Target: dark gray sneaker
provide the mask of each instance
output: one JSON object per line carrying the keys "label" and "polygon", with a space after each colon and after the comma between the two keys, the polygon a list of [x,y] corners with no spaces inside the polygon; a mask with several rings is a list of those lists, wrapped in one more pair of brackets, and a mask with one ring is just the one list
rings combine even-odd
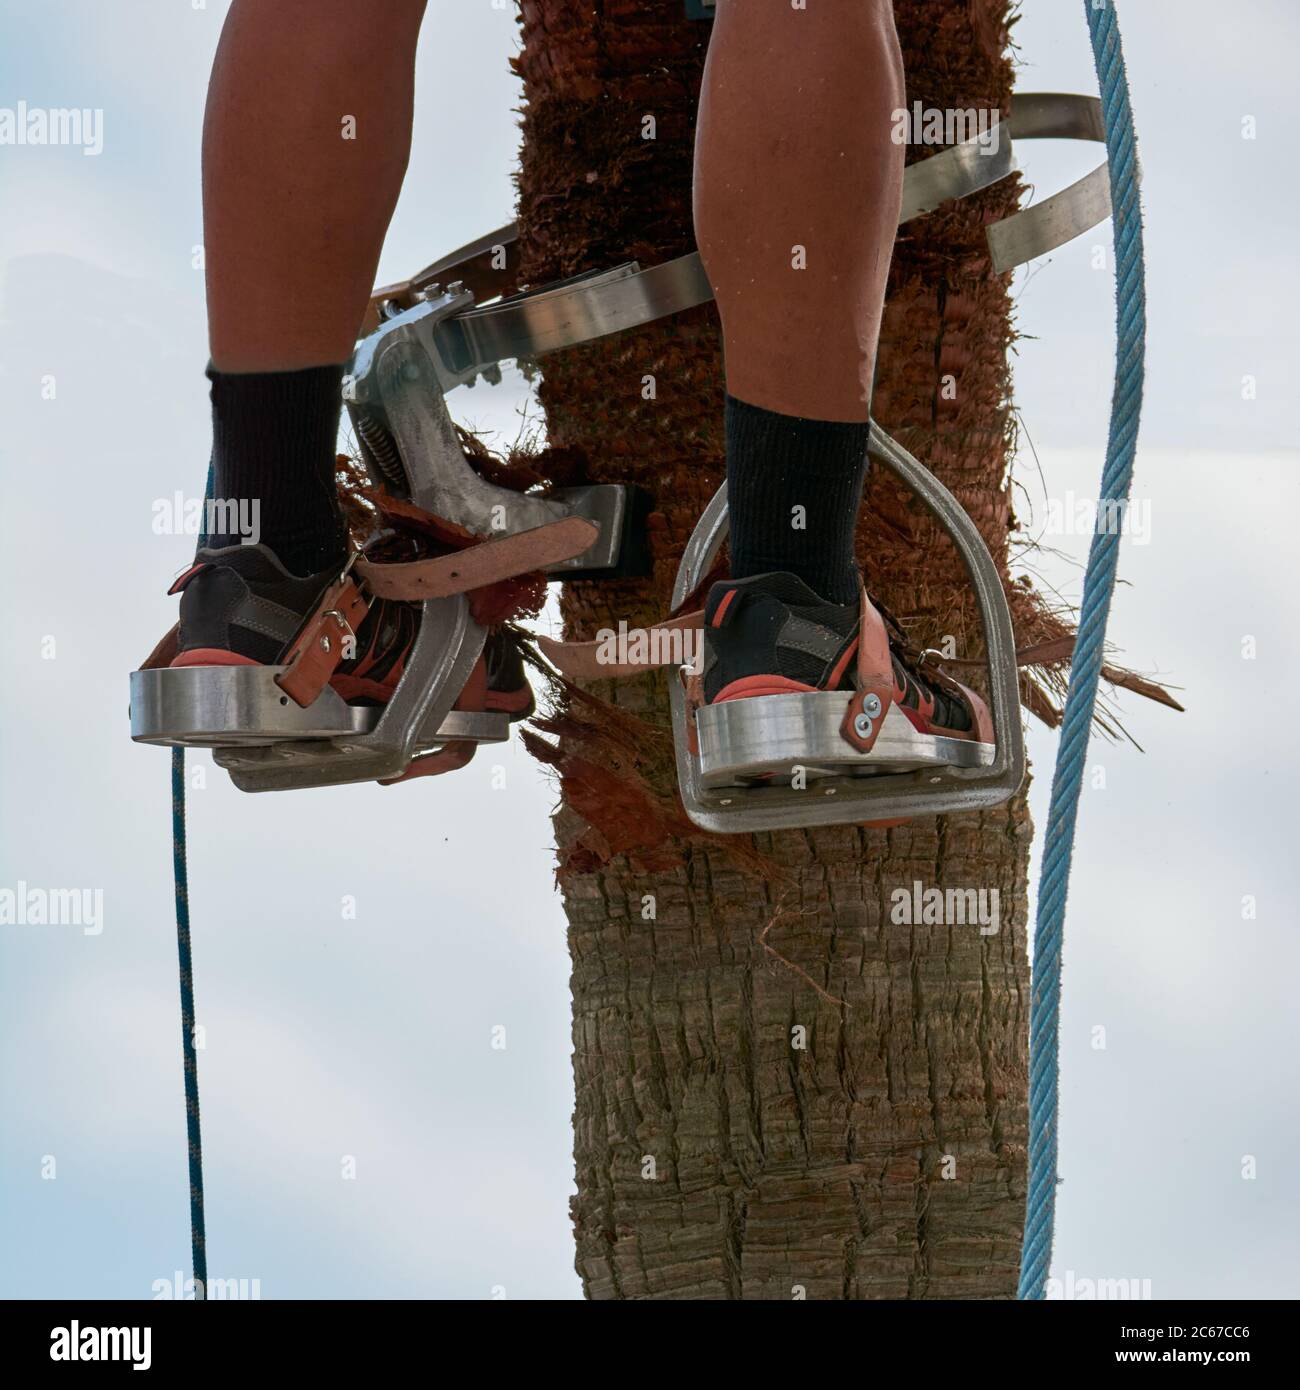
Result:
{"label": "dark gray sneaker", "polygon": [[[174,582],[169,593],[181,593],[179,650],[172,667],[278,664],[328,586],[340,576],[338,567],[309,576],[293,576],[266,545],[238,545],[198,550],[194,564]],[[395,689],[418,630],[419,605],[376,598],[356,634],[355,652],[341,662],[330,683],[338,694],[350,703],[385,704]],[[484,655],[487,679],[486,707],[520,719],[533,712],[533,699],[514,640],[503,631],[488,636]]]}
{"label": "dark gray sneaker", "polygon": [[[759,696],[853,689],[861,614],[858,604],[839,605],[826,602],[798,577],[777,571],[738,581],[720,581],[711,587],[705,605],[704,630],[703,694],[707,704]],[[969,711],[961,701],[933,688],[893,655],[894,698],[922,733],[965,732],[973,727]]]}
{"label": "dark gray sneaker", "polygon": [[175,581],[168,593],[181,594],[179,652],[173,666],[251,664],[274,664],[288,646],[330,583],[338,577],[338,568],[307,576],[292,575],[267,546],[238,544],[219,548],[199,548],[192,566]]}

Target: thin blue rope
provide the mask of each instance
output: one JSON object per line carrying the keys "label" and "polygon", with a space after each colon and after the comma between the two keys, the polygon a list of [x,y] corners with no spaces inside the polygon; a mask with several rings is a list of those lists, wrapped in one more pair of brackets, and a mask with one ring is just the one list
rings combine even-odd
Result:
{"label": "thin blue rope", "polygon": [[1136,143],[1118,21],[1111,0],[1084,0],[1099,81],[1110,173],[1117,290],[1117,350],[1111,418],[1098,510],[1098,527],[1092,541],[1085,578],[1078,631],[1053,782],[1040,881],[1034,949],[1030,1025],[1029,1158],[1027,1204],[1019,1290],[1020,1299],[1043,1299],[1050,1266],[1058,1179],[1059,1031],[1063,927],[1079,799],[1104,652],[1106,628],[1115,581],[1121,527],[1112,522],[1123,515],[1130,488],[1143,393],[1146,323],[1144,261]]}
{"label": "thin blue rope", "polygon": [[185,810],[185,750],[179,746],[172,749],[171,776],[174,885],[182,1024],[182,1039],[188,1149],[192,1261],[196,1300],[204,1300],[207,1278],[201,1135],[195,1035],[195,1017],[189,913]]}

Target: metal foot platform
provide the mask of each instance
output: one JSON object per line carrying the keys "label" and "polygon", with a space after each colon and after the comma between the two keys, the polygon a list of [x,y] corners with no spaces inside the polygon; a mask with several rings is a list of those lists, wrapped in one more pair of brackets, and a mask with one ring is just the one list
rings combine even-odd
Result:
{"label": "metal foot platform", "polygon": [[870,754],[855,754],[846,744],[840,729],[847,699],[843,693],[818,692],[739,699],[697,709],[695,719],[700,787],[707,791],[763,785],[793,786],[797,792],[804,785],[830,777],[875,777],[908,772],[990,767],[995,760],[996,746],[975,741],[928,735],[918,732],[897,706],[890,706],[878,738]]}
{"label": "metal foot platform", "polygon": [[[286,670],[281,665],[140,670],[131,674],[131,728],[134,741],[172,746],[250,749],[291,740],[344,740],[374,733],[383,711],[381,707],[346,703],[328,686],[307,709],[301,708],[285,695],[275,680]],[[501,742],[509,738],[509,717],[504,713],[450,710],[433,729],[427,725],[416,734],[418,752],[450,741]]]}

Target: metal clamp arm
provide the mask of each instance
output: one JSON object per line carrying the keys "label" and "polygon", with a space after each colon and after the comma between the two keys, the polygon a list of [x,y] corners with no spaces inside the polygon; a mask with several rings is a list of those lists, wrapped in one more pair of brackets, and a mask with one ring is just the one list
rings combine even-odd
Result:
{"label": "metal clamp arm", "polygon": [[[608,270],[584,274],[472,307],[428,325],[426,340],[444,390],[474,379],[477,374],[508,358],[534,357],[589,342],[708,302],[714,295],[697,252],[643,270],[633,261]],[[904,176],[900,226],[943,205],[996,184],[1015,170],[1014,141],[1049,138],[1102,141],[1101,103],[1094,97],[1053,93],[1016,95],[996,143],[977,136],[910,166]],[[1105,162],[1082,179],[1041,202],[988,227],[987,236],[994,271],[1002,274],[1075,238],[1105,220],[1111,210],[1107,167]],[[432,287],[451,279],[455,290],[472,289],[478,298],[512,288],[505,272],[491,268],[499,252],[518,243],[517,225],[501,228],[430,265],[409,281],[377,291],[372,307],[382,302],[387,313],[408,311]]]}

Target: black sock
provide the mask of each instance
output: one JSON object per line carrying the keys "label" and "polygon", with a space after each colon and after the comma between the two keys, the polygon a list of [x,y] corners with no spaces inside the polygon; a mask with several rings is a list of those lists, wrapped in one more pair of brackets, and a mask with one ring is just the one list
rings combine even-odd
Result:
{"label": "black sock", "polygon": [[211,492],[217,506],[205,510],[206,534],[202,543],[215,548],[253,538],[267,545],[291,573],[306,576],[341,564],[346,554],[346,533],[336,494],[335,471],[343,366],[339,364],[281,372],[227,374],[208,368],[213,428]]}
{"label": "black sock", "polygon": [[726,396],[727,487],[732,578],[741,579],[772,571],[791,571],[830,603],[852,603],[858,596],[859,572],[854,553],[854,535],[866,471],[869,424],[821,421],[779,414]]}

